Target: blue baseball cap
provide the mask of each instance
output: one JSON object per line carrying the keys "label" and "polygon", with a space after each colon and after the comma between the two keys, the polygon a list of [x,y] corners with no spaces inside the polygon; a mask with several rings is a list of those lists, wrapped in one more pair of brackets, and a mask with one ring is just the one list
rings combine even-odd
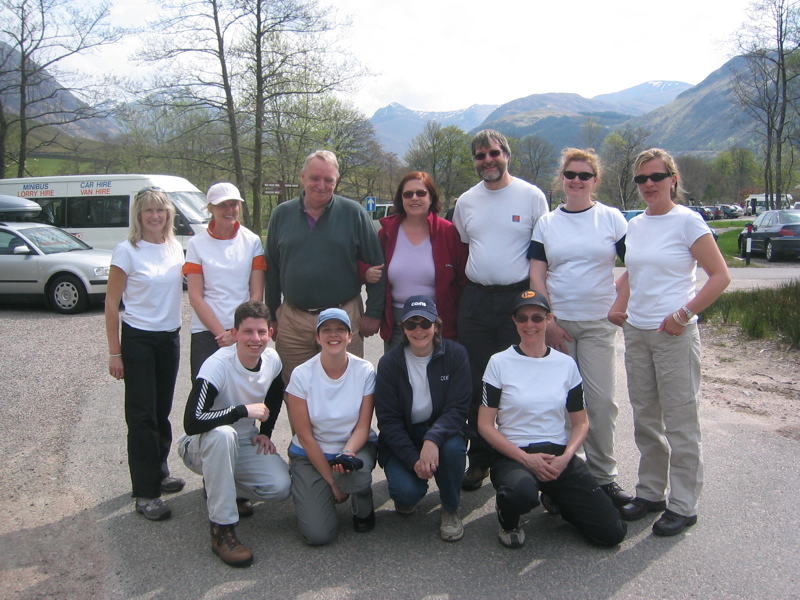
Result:
{"label": "blue baseball cap", "polygon": [[341,321],[346,325],[349,331],[352,331],[351,321],[347,313],[343,310],[339,308],[330,308],[324,310],[319,313],[317,325],[317,332],[323,323],[329,320],[334,319]]}
{"label": "blue baseball cap", "polygon": [[434,301],[430,297],[422,295],[408,297],[404,305],[401,318],[401,323],[412,317],[416,316],[420,316],[432,322],[434,322],[438,316],[438,311]]}

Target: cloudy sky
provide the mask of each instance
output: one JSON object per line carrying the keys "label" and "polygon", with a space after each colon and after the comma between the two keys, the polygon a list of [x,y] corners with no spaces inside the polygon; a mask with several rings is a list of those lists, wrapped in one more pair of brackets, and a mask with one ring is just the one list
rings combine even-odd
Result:
{"label": "cloudy sky", "polygon": [[[734,36],[745,19],[750,0],[674,0],[650,3],[639,0],[575,0],[563,2],[548,0],[337,0],[333,3],[341,16],[349,16],[353,23],[344,41],[354,55],[373,75],[363,80],[350,100],[368,116],[393,101],[412,109],[431,111],[463,109],[473,104],[500,104],[535,93],[572,92],[587,97],[618,91],[649,80],[674,80],[697,84],[732,57]],[[142,0],[112,0],[115,20],[126,25],[140,22],[150,11],[142,10]],[[132,45],[92,58],[92,67],[103,70],[119,69]]]}

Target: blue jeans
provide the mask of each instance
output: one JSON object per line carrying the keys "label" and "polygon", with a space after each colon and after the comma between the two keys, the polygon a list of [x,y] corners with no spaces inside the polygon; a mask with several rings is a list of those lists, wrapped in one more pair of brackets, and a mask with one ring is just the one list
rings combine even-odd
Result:
{"label": "blue jeans", "polygon": [[[439,449],[439,465],[434,475],[439,490],[442,507],[447,510],[456,511],[460,504],[461,486],[466,460],[466,444],[462,435],[458,434],[449,438]],[[396,456],[391,456],[384,467],[390,497],[401,507],[414,507],[426,495],[428,488],[428,480],[419,478],[414,472],[409,470]],[[416,447],[421,449],[428,427],[426,423],[413,425],[409,434]]]}

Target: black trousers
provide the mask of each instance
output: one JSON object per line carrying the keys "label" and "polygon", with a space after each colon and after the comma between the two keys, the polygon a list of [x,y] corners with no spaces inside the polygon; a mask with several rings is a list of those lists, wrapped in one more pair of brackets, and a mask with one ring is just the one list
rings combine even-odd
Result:
{"label": "black trousers", "polygon": [[[575,455],[555,481],[539,481],[532,472],[516,461],[504,456],[497,459],[491,470],[491,481],[497,492],[498,517],[502,528],[508,530],[518,527],[520,517],[539,505],[539,491],[548,495],[559,507],[562,518],[571,524],[594,543],[609,546],[619,544],[626,536],[627,526],[610,499],[599,486],[583,460]],[[537,451],[560,455],[565,447],[552,445],[550,449],[537,449]]]}
{"label": "black trousers", "polygon": [[122,328],[121,342],[125,387],[125,416],[128,429],[127,445],[128,449],[128,461],[132,484],[132,497],[155,498],[161,496],[160,483],[163,478],[169,476],[167,461],[172,440],[172,431],[169,419],[179,364],[180,345],[179,330],[168,332],[155,332],[140,330],[123,323]]}
{"label": "black trousers", "polygon": [[489,469],[496,454],[489,444],[478,433],[478,410],[482,401],[482,379],[489,360],[493,354],[500,352],[519,342],[516,326],[512,319],[513,306],[519,293],[528,287],[526,282],[520,288],[507,291],[488,291],[471,282],[466,287],[460,300],[458,322],[458,340],[467,350],[472,378],[473,392],[468,421],[470,429],[469,463],[471,467]]}
{"label": "black trousers", "polygon": [[191,334],[190,349],[190,365],[192,380],[193,384],[203,363],[220,348],[213,334],[209,331],[204,331]]}

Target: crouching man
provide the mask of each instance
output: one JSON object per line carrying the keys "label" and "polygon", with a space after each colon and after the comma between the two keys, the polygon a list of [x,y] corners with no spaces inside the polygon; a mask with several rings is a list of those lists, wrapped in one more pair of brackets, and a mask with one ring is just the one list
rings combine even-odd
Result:
{"label": "crouching man", "polygon": [[211,531],[211,550],[225,563],[236,568],[253,564],[253,552],[239,541],[234,530],[240,518],[252,515],[251,500],[284,500],[289,496],[291,485],[288,465],[278,454],[270,437],[281,406],[283,391],[281,375],[282,364],[276,352],[266,346],[270,338],[269,311],[262,302],[248,301],[235,310],[232,334],[234,345],[219,349],[203,363],[188,400],[184,416],[185,433],[177,442],[179,454],[189,469],[203,476]]}

